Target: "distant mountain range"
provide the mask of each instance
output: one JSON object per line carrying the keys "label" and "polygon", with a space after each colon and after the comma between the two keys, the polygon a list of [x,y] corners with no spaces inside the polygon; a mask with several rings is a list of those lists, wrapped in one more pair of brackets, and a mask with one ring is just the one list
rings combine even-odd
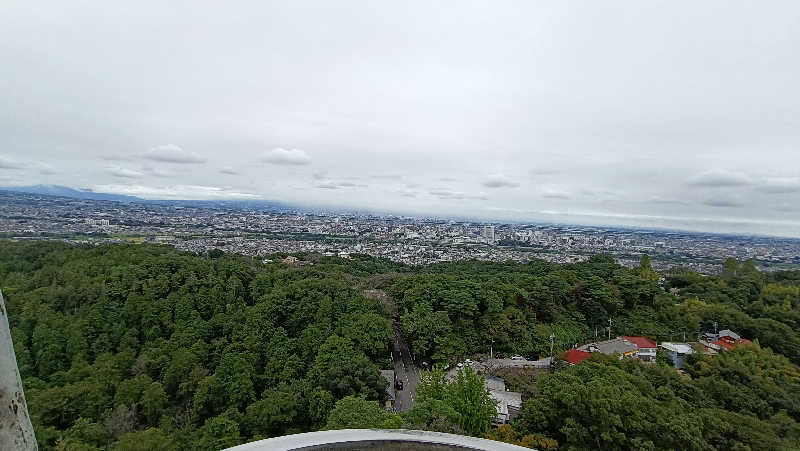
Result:
{"label": "distant mountain range", "polygon": [[282,211],[295,210],[300,207],[285,204],[280,202],[264,200],[159,200],[145,199],[134,196],[96,192],[87,189],[81,190],[59,185],[35,185],[27,186],[0,187],[0,191],[7,191],[19,193],[64,197],[76,199],[125,202],[139,202],[155,204],[191,207],[248,209],[261,210],[278,210]]}
{"label": "distant mountain range", "polygon": [[34,185],[32,186],[24,186],[0,187],[0,190],[6,191],[44,195],[67,197],[71,198],[93,200],[100,200],[126,202],[140,202],[145,200],[134,196],[106,193],[101,193],[88,190],[80,190],[58,185]]}

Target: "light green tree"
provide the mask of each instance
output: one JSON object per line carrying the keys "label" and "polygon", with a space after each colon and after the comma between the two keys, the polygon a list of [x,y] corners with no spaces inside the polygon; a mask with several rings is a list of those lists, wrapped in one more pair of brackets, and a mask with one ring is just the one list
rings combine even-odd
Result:
{"label": "light green tree", "polygon": [[402,419],[398,415],[392,414],[381,408],[377,401],[368,401],[362,396],[348,396],[336,402],[334,409],[330,412],[325,429],[350,429],[354,428],[379,429],[388,429],[399,428],[402,424]]}

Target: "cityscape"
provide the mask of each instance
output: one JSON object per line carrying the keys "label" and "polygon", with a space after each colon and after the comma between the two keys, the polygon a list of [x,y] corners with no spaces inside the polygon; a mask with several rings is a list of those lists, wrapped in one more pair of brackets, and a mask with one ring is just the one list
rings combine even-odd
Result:
{"label": "cityscape", "polygon": [[328,212],[256,203],[181,201],[144,201],[126,202],[72,198],[14,192],[0,192],[0,228],[8,237],[22,239],[56,239],[76,243],[151,242],[171,245],[182,250],[199,253],[214,249],[265,259],[274,254],[315,253],[346,258],[353,254],[362,254],[412,265],[473,259],[492,261],[526,261],[537,259],[558,263],[580,262],[597,253],[611,254],[621,265],[634,267],[644,253],[651,256],[653,267],[660,271],[682,266],[706,274],[718,273],[725,258],[752,259],[758,268],[769,271],[800,266],[800,239],[757,236],[738,236],[666,230],[652,230],[553,224],[493,223],[442,218],[420,218],[362,213]]}

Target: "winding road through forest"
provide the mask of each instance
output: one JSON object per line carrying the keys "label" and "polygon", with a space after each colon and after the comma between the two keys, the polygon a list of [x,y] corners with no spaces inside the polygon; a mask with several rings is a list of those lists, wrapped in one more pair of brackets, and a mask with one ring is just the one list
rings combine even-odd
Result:
{"label": "winding road through forest", "polygon": [[391,350],[395,373],[395,379],[403,382],[403,390],[395,390],[395,407],[400,411],[408,411],[413,407],[416,391],[420,378],[421,372],[412,359],[409,345],[403,334],[397,309],[393,299],[382,290],[372,289],[364,291],[365,297],[377,299],[385,306],[391,322],[393,331],[392,350]]}

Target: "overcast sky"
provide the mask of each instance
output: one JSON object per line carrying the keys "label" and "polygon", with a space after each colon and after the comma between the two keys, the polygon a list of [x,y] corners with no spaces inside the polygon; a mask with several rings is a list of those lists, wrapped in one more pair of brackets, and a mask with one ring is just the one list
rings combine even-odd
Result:
{"label": "overcast sky", "polygon": [[150,198],[210,199],[257,198],[305,204],[369,208],[396,212],[520,220],[632,225],[800,236],[800,1],[785,1],[438,1],[263,1],[245,2],[53,1],[0,1],[0,185],[58,184]]}

